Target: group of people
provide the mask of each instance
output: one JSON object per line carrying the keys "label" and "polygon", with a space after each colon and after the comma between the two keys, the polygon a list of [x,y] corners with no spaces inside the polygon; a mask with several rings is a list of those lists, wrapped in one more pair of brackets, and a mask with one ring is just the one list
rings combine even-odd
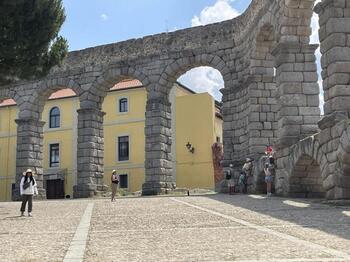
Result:
{"label": "group of people", "polygon": [[[237,180],[234,176],[233,171],[233,165],[231,164],[228,166],[230,167],[226,172],[226,178],[228,186],[228,190],[229,194],[235,193],[235,189],[238,181],[239,193],[246,194],[248,190],[249,179],[253,176],[253,159],[247,158],[240,172],[237,182],[235,181]],[[272,194],[272,184],[274,180],[275,172],[274,150],[270,145],[265,152],[264,163],[264,168],[263,168],[265,179],[267,195],[269,198]]]}
{"label": "group of people", "polygon": [[[28,209],[27,209],[29,218],[30,217],[32,217],[33,200],[33,196],[38,195],[37,183],[35,177],[34,178],[34,173],[31,169],[27,169],[24,173],[23,171],[23,177],[21,178],[20,185],[20,194],[22,198],[22,202],[20,210],[22,216],[26,215],[25,214],[25,210],[28,202]],[[111,180],[111,186],[112,190],[111,201],[115,201],[115,198],[119,182],[119,178],[115,169],[112,171]]]}
{"label": "group of people", "polygon": [[[248,183],[248,179],[252,176],[253,164],[253,159],[249,158],[247,158],[243,166],[238,178],[238,184],[240,193],[247,193]],[[235,193],[236,181],[234,180],[236,180],[233,173],[233,165],[231,164],[228,166],[230,167],[226,172],[226,180],[228,180],[228,186],[229,194],[231,194]]]}
{"label": "group of people", "polygon": [[[33,200],[33,196],[38,194],[37,184],[34,176],[34,172],[30,169],[27,169],[23,174],[20,183],[20,194],[22,197],[22,202],[20,210],[22,216],[24,216],[25,210],[28,202],[28,216],[31,217],[32,215]],[[272,184],[274,179],[275,171],[274,151],[273,151],[272,147],[268,147],[265,153],[266,160],[264,166],[265,181],[267,186],[267,196],[272,196]],[[238,184],[240,189],[240,193],[247,193],[248,184],[248,180],[253,174],[253,159],[247,158],[243,166],[238,179]],[[116,195],[119,182],[119,177],[117,174],[116,170],[113,170],[111,176],[111,187],[112,191],[111,198],[111,202],[115,201],[115,197]],[[230,169],[226,173],[226,179],[228,182],[229,193],[232,194],[235,192],[235,182],[233,174],[233,166],[234,165],[230,164]]]}

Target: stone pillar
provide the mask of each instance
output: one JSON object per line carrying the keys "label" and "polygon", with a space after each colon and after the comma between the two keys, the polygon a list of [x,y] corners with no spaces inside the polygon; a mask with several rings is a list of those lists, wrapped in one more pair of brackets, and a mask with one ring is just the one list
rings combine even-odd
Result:
{"label": "stone pillar", "polygon": [[250,99],[248,89],[245,84],[241,84],[234,87],[221,90],[223,94],[223,99],[222,97],[223,105],[222,110],[224,123],[223,124],[223,142],[224,154],[223,167],[227,167],[231,164],[233,164],[235,168],[241,168],[243,159],[249,154],[249,135],[248,131],[249,119],[248,121],[250,107],[249,106]]}
{"label": "stone pillar", "polygon": [[[224,148],[222,165],[226,167],[231,163],[234,149],[234,145],[233,141],[234,131],[232,127],[233,115],[234,115],[233,111],[234,109],[232,105],[231,104],[232,96],[228,90],[228,88],[226,89],[224,88],[219,91],[223,94],[222,99],[222,104],[223,126],[223,150]],[[233,105],[233,100],[232,103]]]}
{"label": "stone pillar", "polygon": [[322,72],[324,96],[325,103],[324,108],[325,115],[319,123],[321,131],[320,138],[321,149],[324,156],[321,163],[323,182],[323,187],[327,190],[326,197],[329,199],[350,199],[350,143],[349,139],[350,135],[349,121],[350,115],[350,11],[350,1],[342,0],[334,1],[324,0],[315,7],[315,12],[319,13],[319,22],[320,28],[319,32],[320,42]]}
{"label": "stone pillar", "polygon": [[175,187],[172,177],[171,146],[171,106],[166,95],[165,94],[158,97],[148,99],[146,107],[146,115],[145,134],[146,138],[145,151],[145,183],[143,184],[142,191],[142,195],[151,195],[164,194]]}
{"label": "stone pillar", "polygon": [[323,1],[315,7],[315,11],[319,14],[319,22],[320,28],[319,32],[320,42],[320,48],[322,55],[321,63],[322,67],[322,72],[324,96],[325,103],[324,108],[325,117],[335,114],[339,115],[342,114],[349,117],[350,107],[350,11],[350,2],[345,0],[337,1]]}
{"label": "stone pillar", "polygon": [[234,104],[234,95],[229,92],[229,88],[224,88],[219,91],[223,94],[222,99],[222,104],[223,126],[223,157],[222,166],[227,167],[228,167],[231,162],[232,162],[234,150],[234,130],[232,124],[234,117],[234,109],[235,111]]}
{"label": "stone pillar", "polygon": [[268,74],[264,75],[255,75],[250,77],[250,83],[248,86],[250,104],[248,129],[249,139],[249,156],[255,159],[259,159],[265,153],[267,146],[273,145],[275,142],[277,130],[276,111],[277,111],[276,100],[274,96],[276,91],[276,85],[274,82],[274,77]]}
{"label": "stone pillar", "polygon": [[97,192],[103,190],[104,154],[104,143],[103,122],[104,112],[94,108],[85,108],[77,110],[78,114],[78,135],[77,158],[78,163],[77,168],[77,186],[74,186],[74,198],[79,198],[92,197],[97,194]]}
{"label": "stone pillar", "polygon": [[12,200],[20,200],[20,193],[19,184],[25,170],[29,168],[33,170],[36,175],[36,179],[38,188],[39,198],[46,198],[46,192],[43,186],[43,169],[42,165],[43,159],[43,127],[45,123],[39,120],[31,118],[25,118],[21,119],[16,119],[17,127],[17,142],[16,165],[16,183],[14,192],[12,194]]}
{"label": "stone pillar", "polygon": [[277,148],[284,148],[294,144],[301,139],[313,134],[318,131],[317,123],[320,119],[318,78],[317,73],[315,51],[318,46],[314,45],[294,43],[279,43],[273,51],[275,57],[277,73],[276,75],[278,112],[277,117],[278,121],[277,144]]}

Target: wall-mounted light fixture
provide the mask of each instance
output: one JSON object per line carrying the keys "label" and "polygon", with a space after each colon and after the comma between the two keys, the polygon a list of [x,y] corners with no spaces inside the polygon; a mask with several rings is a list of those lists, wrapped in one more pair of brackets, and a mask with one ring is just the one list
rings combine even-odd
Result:
{"label": "wall-mounted light fixture", "polygon": [[194,154],[195,149],[191,144],[189,141],[186,145],[186,147],[190,153]]}

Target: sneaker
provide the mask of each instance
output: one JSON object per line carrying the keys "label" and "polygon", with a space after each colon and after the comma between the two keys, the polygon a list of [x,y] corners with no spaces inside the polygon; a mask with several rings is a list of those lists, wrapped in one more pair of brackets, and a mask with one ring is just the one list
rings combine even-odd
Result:
{"label": "sneaker", "polygon": [[24,212],[21,212],[21,215],[19,216],[23,217],[24,216]]}
{"label": "sneaker", "polygon": [[32,217],[32,214],[30,213],[28,213],[28,217]]}

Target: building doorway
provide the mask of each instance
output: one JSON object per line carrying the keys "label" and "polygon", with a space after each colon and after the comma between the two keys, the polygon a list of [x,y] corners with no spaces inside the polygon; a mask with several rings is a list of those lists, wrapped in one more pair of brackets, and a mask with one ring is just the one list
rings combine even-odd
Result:
{"label": "building doorway", "polygon": [[47,180],[46,183],[46,191],[47,199],[63,199],[65,195],[64,190],[64,180],[58,179],[54,179],[56,180]]}

